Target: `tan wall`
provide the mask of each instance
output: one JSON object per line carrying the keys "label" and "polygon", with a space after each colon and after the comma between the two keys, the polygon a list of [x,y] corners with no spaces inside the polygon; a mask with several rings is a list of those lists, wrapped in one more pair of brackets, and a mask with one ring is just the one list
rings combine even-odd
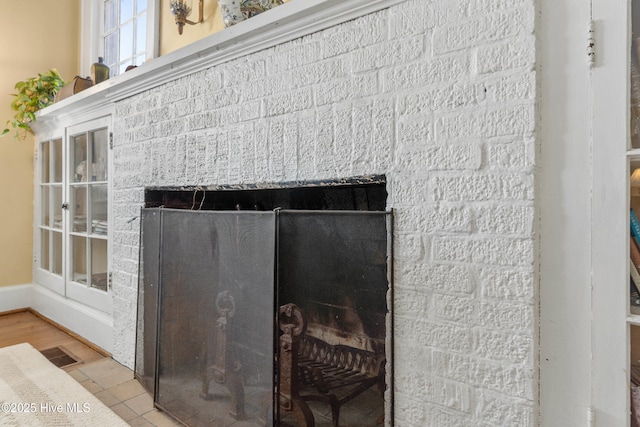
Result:
{"label": "tan wall", "polygon": [[[168,1],[160,1],[160,43],[159,47],[160,55],[166,54],[194,42],[218,31],[224,29],[217,0],[204,0],[204,5],[203,22],[196,25],[185,25],[182,35],[179,35],[177,26],[174,17],[169,10]],[[190,20],[194,21],[198,19],[198,0],[191,0],[192,10]]]}
{"label": "tan wall", "polygon": [[[0,54],[0,129],[4,128],[6,123],[13,115],[10,106],[14,84],[52,68],[57,68],[65,80],[69,80],[79,72],[79,34],[80,0],[24,0],[5,3],[3,11],[5,18],[0,30],[1,45]],[[25,141],[15,141],[11,134],[0,138],[0,181],[2,185],[1,199],[4,207],[0,210],[0,286],[30,283],[32,279],[33,235],[33,139],[30,134]],[[160,1],[160,54],[163,55],[224,29],[217,0],[204,0],[204,22],[195,26],[187,25],[182,35],[178,34],[177,27],[165,1]],[[194,8],[191,19],[197,19],[197,0],[191,0]]]}
{"label": "tan wall", "polygon": [[[0,129],[4,129],[6,121],[14,115],[9,106],[13,98],[9,94],[14,93],[14,84],[52,68],[57,68],[65,80],[72,78],[78,71],[79,33],[79,0],[22,0],[18,1],[3,2],[3,23],[0,27],[0,38],[2,45],[0,54]],[[25,141],[15,141],[12,133],[0,138],[0,181],[2,185],[0,217],[0,286],[29,283],[32,279],[33,227],[33,139],[30,134]]]}

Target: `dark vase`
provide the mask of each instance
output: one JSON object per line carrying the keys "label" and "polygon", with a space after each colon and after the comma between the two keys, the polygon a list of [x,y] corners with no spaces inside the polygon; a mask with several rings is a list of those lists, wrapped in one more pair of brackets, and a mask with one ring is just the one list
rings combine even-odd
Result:
{"label": "dark vase", "polygon": [[97,63],[92,64],[91,69],[91,77],[94,84],[97,84],[108,79],[109,77],[109,67],[103,63],[103,57],[99,57]]}

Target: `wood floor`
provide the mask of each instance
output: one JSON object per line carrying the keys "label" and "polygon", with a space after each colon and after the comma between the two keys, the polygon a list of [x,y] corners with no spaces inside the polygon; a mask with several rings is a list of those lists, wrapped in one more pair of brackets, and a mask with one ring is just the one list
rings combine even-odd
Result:
{"label": "wood floor", "polygon": [[[0,348],[25,342],[29,343],[38,350],[44,350],[58,346],[61,346],[76,359],[83,363],[89,363],[103,358],[108,355],[100,350],[100,352],[77,339],[30,311],[23,311],[3,314],[0,314]],[[73,369],[73,365],[63,368],[68,371]]]}
{"label": "wood floor", "polygon": [[179,424],[153,406],[153,399],[134,377],[132,371],[113,360],[107,352],[94,346],[56,324],[30,311],[19,311],[7,313],[0,313],[0,348],[20,343],[27,342],[40,351],[60,346],[78,362],[62,368],[71,376],[118,415],[132,427],[179,427]]}

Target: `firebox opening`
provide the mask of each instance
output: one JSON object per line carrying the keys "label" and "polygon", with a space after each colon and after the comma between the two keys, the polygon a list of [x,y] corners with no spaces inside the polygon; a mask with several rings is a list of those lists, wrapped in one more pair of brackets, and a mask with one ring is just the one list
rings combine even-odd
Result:
{"label": "firebox opening", "polygon": [[386,375],[392,365],[386,345],[391,331],[387,296],[391,286],[391,214],[385,210],[387,193],[383,176],[334,181],[252,186],[157,188],[146,189],[146,207],[142,213],[138,333],[136,375],[154,395],[154,404],[186,425],[242,425],[290,427],[315,426],[365,427],[382,423],[386,410],[392,408],[391,400],[385,400],[385,391],[391,388]]}
{"label": "firebox opening", "polygon": [[145,189],[145,207],[150,208],[161,207],[175,209],[208,210],[248,210],[269,211],[277,208],[303,210],[347,210],[384,211],[386,207],[386,180],[384,176],[366,176],[340,180],[300,182],[276,184],[206,187],[198,186],[174,187],[158,187]]}

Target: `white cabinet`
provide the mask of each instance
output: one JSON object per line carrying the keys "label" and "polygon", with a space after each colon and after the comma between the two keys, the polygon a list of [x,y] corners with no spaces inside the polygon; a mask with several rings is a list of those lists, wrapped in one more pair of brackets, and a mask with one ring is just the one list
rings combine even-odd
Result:
{"label": "white cabinet", "polygon": [[37,153],[36,182],[36,209],[35,282],[63,296],[108,314],[112,313],[111,280],[109,251],[110,167],[111,118],[107,116],[79,124],[65,127],[51,133],[51,138],[39,138]]}

